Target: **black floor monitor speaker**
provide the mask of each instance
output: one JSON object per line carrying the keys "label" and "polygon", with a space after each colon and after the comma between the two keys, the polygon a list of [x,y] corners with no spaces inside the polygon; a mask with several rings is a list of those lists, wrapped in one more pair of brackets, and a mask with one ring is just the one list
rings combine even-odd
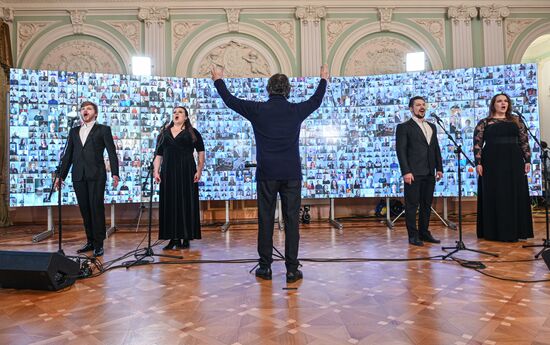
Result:
{"label": "black floor monitor speaker", "polygon": [[0,251],[0,288],[30,289],[55,291],[74,284],[80,268],[78,263],[58,253],[37,252]]}
{"label": "black floor monitor speaker", "polygon": [[546,249],[548,250],[544,250],[542,253],[543,260],[544,260],[549,270],[550,270],[550,249]]}

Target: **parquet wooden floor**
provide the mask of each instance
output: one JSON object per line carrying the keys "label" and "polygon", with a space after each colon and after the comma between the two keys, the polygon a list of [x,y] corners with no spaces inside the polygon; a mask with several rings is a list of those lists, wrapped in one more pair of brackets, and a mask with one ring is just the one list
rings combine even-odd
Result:
{"label": "parquet wooden floor", "polygon": [[[79,280],[70,288],[58,292],[0,289],[0,344],[126,344],[245,345],[306,344],[310,345],[359,344],[416,344],[420,345],[463,344],[550,344],[550,282],[524,283],[495,279],[464,267],[451,260],[434,259],[413,261],[319,262],[303,260],[304,281],[286,285],[284,263],[274,262],[272,281],[257,280],[249,271],[254,263],[185,263],[141,266],[128,269],[114,269],[94,278]],[[408,246],[403,222],[398,223],[393,232],[375,220],[345,221],[343,234],[333,230],[325,223],[315,223],[302,227],[300,258],[340,258],[409,259],[441,255],[441,245],[430,245],[420,248]],[[500,253],[498,259],[462,251],[454,257],[485,261],[487,268],[482,271],[497,276],[523,280],[550,280],[550,272],[542,260],[530,260],[539,249],[522,249],[524,243],[500,243],[476,240],[474,222],[465,223],[464,241],[468,247]],[[184,254],[184,260],[256,259],[256,225],[233,225],[226,234],[215,228],[203,228],[203,239],[191,242],[191,249],[171,252]],[[32,245],[30,236],[40,231],[40,227],[12,227],[0,230],[0,250],[56,251],[55,239]],[[129,227],[119,231],[107,240],[104,262],[117,258],[135,248],[145,235],[143,231],[135,233]],[[83,231],[74,226],[65,233],[64,252],[73,255],[84,239]],[[432,221],[432,232],[446,245],[453,245],[458,233]],[[536,238],[527,242],[539,244],[544,236],[543,218],[536,221]],[[276,230],[275,245],[282,251],[284,247],[284,234]],[[153,248],[156,253],[162,253],[161,244]]]}

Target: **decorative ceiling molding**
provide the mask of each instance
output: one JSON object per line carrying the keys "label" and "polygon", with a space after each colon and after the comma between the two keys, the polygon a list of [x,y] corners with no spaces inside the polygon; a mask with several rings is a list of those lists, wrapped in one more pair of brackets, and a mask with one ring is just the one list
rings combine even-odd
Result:
{"label": "decorative ceiling molding", "polygon": [[[88,9],[94,6],[101,6],[105,8],[114,4],[128,8],[133,6],[135,8],[136,4],[146,6],[156,2],[171,8],[197,8],[199,7],[212,9],[217,8],[222,8],[227,5],[228,0],[210,0],[206,2],[203,0],[159,0],[155,1],[147,0],[95,0],[91,3],[80,0],[3,0],[3,4],[14,4],[22,8],[26,7],[31,8],[37,4],[46,5],[59,5],[59,7],[69,4],[87,6]],[[323,6],[340,8],[377,7],[383,2],[385,6],[408,8],[441,8],[456,5],[457,1],[449,0],[345,0],[318,0],[314,2],[319,6]],[[300,6],[307,6],[313,2],[310,0],[281,0],[277,1],[253,0],[244,1],[248,8],[273,9],[286,8]],[[548,5],[548,0],[532,0],[512,1],[499,1],[509,6],[512,4],[518,7],[544,7]],[[460,3],[466,6],[489,6],[495,3],[495,0],[461,0]]]}
{"label": "decorative ceiling molding", "polygon": [[140,51],[141,33],[140,27],[140,23],[133,20],[119,20],[117,21],[102,21],[106,24],[112,27],[120,33],[125,37],[126,37],[136,51]]}
{"label": "decorative ceiling molding", "polygon": [[187,20],[183,21],[172,21],[172,56],[174,56],[182,41],[193,31],[200,26],[207,22],[207,20]]}
{"label": "decorative ceiling molding", "polygon": [[295,38],[295,21],[291,20],[261,20],[261,21],[275,30],[285,41],[294,53],[296,53]]}
{"label": "decorative ceiling molding", "polygon": [[[239,30],[244,35],[237,37],[227,37],[227,23],[220,23],[206,26],[204,30],[198,30],[193,36],[193,40],[187,40],[184,49],[180,46],[174,60],[175,63],[173,67],[177,76],[192,76],[196,75],[200,69],[200,64],[203,60],[206,53],[211,51],[216,47],[225,44],[231,40],[238,40],[239,43],[248,45],[258,51],[266,59],[271,71],[293,75],[295,72],[293,65],[294,58],[286,48],[286,44],[274,35],[268,34],[260,26],[251,24],[246,22],[241,22]],[[261,38],[261,43],[254,39],[252,38]]]}
{"label": "decorative ceiling molding", "polygon": [[413,46],[402,40],[391,37],[379,37],[367,41],[357,48],[350,56],[348,60],[345,64],[345,71],[346,75],[365,75],[386,74],[401,73],[406,71],[405,62],[407,53],[415,51]]}
{"label": "decorative ceiling molding", "polygon": [[216,66],[224,68],[227,77],[267,77],[271,75],[271,68],[266,57],[261,54],[256,48],[238,40],[233,39],[226,43],[218,45],[205,54],[199,64],[198,76],[205,77],[209,75],[212,66]]}
{"label": "decorative ceiling molding", "polygon": [[163,26],[165,22],[169,19],[169,11],[167,7],[140,7],[138,14],[138,19],[144,22],[147,26],[151,26],[152,24],[156,24],[160,26]]}
{"label": "decorative ceiling molding", "polygon": [[380,22],[380,31],[388,31],[390,30],[390,26],[392,19],[393,12],[393,8],[378,8],[378,14]]}
{"label": "decorative ceiling molding", "polygon": [[72,10],[68,10],[66,11],[70,14],[70,18],[72,25],[74,34],[82,34],[84,22],[87,12],[86,10],[81,10],[76,9]]}
{"label": "decorative ceiling molding", "polygon": [[506,50],[509,51],[509,50],[518,36],[529,26],[535,22],[540,19],[522,18],[510,18],[506,19],[505,26]]}
{"label": "decorative ceiling molding", "polygon": [[410,19],[414,22],[419,25],[431,34],[435,38],[438,43],[439,47],[445,52],[445,19],[421,18],[416,19]]}
{"label": "decorative ceiling molding", "polygon": [[489,24],[492,22],[496,22],[501,27],[503,19],[509,16],[510,12],[509,8],[504,6],[502,7],[498,7],[494,4],[490,6],[484,6],[480,7],[480,16],[485,23]]}
{"label": "decorative ceiling molding", "polygon": [[49,51],[39,67],[40,69],[57,70],[64,70],[80,72],[124,73],[124,69],[119,64],[114,54],[104,46],[88,40],[73,40],[61,44]]}
{"label": "decorative ceiling molding", "polygon": [[14,16],[14,10],[11,8],[3,7],[5,8],[0,8],[0,13],[1,13],[0,17],[0,21],[7,22],[13,22]]}
{"label": "decorative ceiling molding", "polygon": [[463,21],[466,25],[470,25],[472,19],[478,16],[478,11],[476,7],[468,7],[464,5],[457,7],[448,7],[448,17],[452,20],[454,24],[457,24]]}
{"label": "decorative ceiling molding", "polygon": [[315,24],[319,23],[321,19],[326,17],[326,7],[317,7],[312,5],[304,7],[297,7],[295,13],[296,18],[300,20],[302,24],[307,24],[311,22]]}
{"label": "decorative ceiling molding", "polygon": [[342,33],[343,32],[352,25],[360,20],[337,19],[327,19],[325,23],[326,30],[327,36],[327,44],[328,42],[327,48],[330,48]]}
{"label": "decorative ceiling molding", "polygon": [[24,22],[18,22],[17,29],[18,27],[17,36],[17,54],[20,55],[24,50],[28,44],[32,39],[34,37],[43,30],[50,25],[55,23],[51,21],[47,22],[26,21]]}
{"label": "decorative ceiling molding", "polygon": [[238,32],[239,30],[239,18],[241,9],[235,8],[225,8],[226,16],[227,16],[228,30],[230,32]]}

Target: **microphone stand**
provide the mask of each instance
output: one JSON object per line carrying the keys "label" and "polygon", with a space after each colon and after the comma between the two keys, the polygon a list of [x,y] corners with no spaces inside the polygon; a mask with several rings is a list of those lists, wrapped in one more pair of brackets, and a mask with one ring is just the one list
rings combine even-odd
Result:
{"label": "microphone stand", "polygon": [[[136,228],[136,233],[138,231],[141,221],[142,216],[145,208],[145,203],[141,200],[139,207],[137,218],[138,218]],[[145,190],[148,183],[150,179],[151,173],[152,175],[152,170],[148,168],[146,178],[143,180],[142,185],[142,190]],[[159,133],[157,137],[157,144],[160,139],[161,134],[163,134],[164,130],[165,130],[167,125],[171,122],[165,121],[161,127]]]}
{"label": "microphone stand", "polygon": [[164,140],[164,133],[166,129],[166,124],[163,124],[163,128],[160,133],[158,137],[156,146],[150,163],[148,168],[149,170],[148,175],[150,179],[149,181],[150,185],[150,193],[148,206],[149,210],[148,219],[148,243],[147,247],[143,249],[143,253],[135,255],[136,259],[132,261],[128,261],[123,264],[127,269],[133,266],[150,264],[154,261],[144,260],[147,258],[162,257],[178,259],[183,259],[183,256],[162,254],[155,254],[152,248],[151,242],[152,224],[152,201],[154,193],[153,175],[154,167],[154,162],[156,155],[158,149]]}
{"label": "microphone stand", "polygon": [[541,247],[543,248],[534,256],[537,258],[548,248],[550,248],[549,216],[549,210],[548,203],[549,199],[548,194],[548,183],[547,176],[548,172],[546,166],[547,161],[548,157],[547,151],[542,148],[540,141],[530,130],[526,125],[526,121],[523,115],[518,111],[514,109],[513,113],[517,114],[523,121],[527,131],[531,137],[540,148],[540,154],[542,165],[542,175],[544,180],[545,198],[545,214],[546,236],[543,240],[543,243],[539,245],[523,245],[522,248]]}
{"label": "microphone stand", "polygon": [[[59,185],[57,201],[58,215],[58,253],[64,256],[66,256],[62,248],[62,188],[63,184],[61,180],[61,168],[63,159],[65,155],[69,140],[70,130],[69,130],[67,139],[63,148],[62,153],[59,160],[58,165],[54,173],[54,177],[52,185],[48,196],[46,201],[50,203],[53,192],[54,192],[55,182],[58,181]],[[74,128],[77,123],[78,117],[72,122],[71,129]]]}
{"label": "microphone stand", "polygon": [[457,158],[458,180],[458,231],[459,237],[458,241],[455,241],[456,245],[453,247],[442,247],[442,250],[452,249],[452,251],[443,257],[443,261],[444,260],[456,253],[462,250],[465,250],[482,254],[498,257],[498,255],[496,254],[484,251],[467,248],[463,241],[462,220],[462,180],[461,173],[462,175],[461,162],[461,155],[464,154],[464,156],[470,165],[475,168],[474,163],[465,155],[461,145],[458,144],[455,139],[447,130],[439,117],[436,117],[437,123],[443,130],[447,136],[450,141],[454,144],[456,148],[454,152]]}

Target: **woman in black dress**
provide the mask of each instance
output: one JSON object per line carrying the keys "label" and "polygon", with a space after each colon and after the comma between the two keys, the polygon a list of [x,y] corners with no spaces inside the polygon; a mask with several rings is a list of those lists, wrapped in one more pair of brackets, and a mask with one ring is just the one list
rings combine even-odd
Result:
{"label": "woman in black dress", "polygon": [[[199,182],[205,161],[204,143],[200,134],[190,123],[187,109],[180,106],[174,108],[172,124],[158,136],[158,146],[154,163],[154,177],[156,182],[160,184],[159,223],[159,239],[171,241],[162,249],[169,250],[175,248],[189,248],[189,241],[201,238],[198,182]],[[196,165],[194,157],[194,149],[198,154],[198,165]]]}
{"label": "woman in black dress", "polygon": [[502,92],[491,99],[488,117],[481,120],[477,125],[474,132],[474,150],[478,180],[478,190],[477,237],[489,240],[511,242],[533,237],[533,229],[528,184],[526,175],[530,170],[530,162],[531,154],[526,126],[519,118],[511,113],[512,107],[511,98]]}

